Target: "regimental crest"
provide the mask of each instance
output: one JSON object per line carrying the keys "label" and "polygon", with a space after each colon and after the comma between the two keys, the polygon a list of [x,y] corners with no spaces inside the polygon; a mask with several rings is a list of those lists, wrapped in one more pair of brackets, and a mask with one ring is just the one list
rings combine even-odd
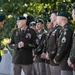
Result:
{"label": "regimental crest", "polygon": [[27,38],[31,38],[31,34],[29,33],[27,33],[25,37]]}
{"label": "regimental crest", "polygon": [[62,39],[62,43],[65,43],[66,41],[65,35]]}

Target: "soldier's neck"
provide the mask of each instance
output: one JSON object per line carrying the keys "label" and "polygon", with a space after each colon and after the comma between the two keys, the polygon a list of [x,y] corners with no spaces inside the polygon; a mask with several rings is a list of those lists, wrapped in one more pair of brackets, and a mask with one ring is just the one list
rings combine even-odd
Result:
{"label": "soldier's neck", "polygon": [[62,22],[61,25],[63,27],[68,23],[67,20],[66,22]]}
{"label": "soldier's neck", "polygon": [[55,22],[57,21],[53,22],[53,27],[55,27],[57,23]]}
{"label": "soldier's neck", "polygon": [[21,30],[26,30],[27,26],[26,25],[22,27]]}
{"label": "soldier's neck", "polygon": [[39,30],[38,29],[38,33],[39,31],[40,33],[43,28]]}

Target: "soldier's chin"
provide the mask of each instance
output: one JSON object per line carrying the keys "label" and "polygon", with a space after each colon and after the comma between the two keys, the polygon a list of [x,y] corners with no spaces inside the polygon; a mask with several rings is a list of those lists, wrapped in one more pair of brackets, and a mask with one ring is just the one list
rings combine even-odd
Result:
{"label": "soldier's chin", "polygon": [[3,27],[3,23],[1,26],[0,24],[0,27]]}

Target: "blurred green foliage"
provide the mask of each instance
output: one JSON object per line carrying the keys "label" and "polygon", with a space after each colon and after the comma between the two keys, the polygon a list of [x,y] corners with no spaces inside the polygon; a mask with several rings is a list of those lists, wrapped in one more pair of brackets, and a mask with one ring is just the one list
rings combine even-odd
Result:
{"label": "blurred green foliage", "polygon": [[[16,26],[16,17],[19,15],[23,15],[24,13],[34,16],[35,20],[39,18],[42,18],[45,22],[46,25],[46,20],[48,19],[50,15],[49,14],[51,10],[57,10],[64,11],[68,13],[69,20],[73,28],[75,28],[74,22],[72,20],[71,13],[72,9],[71,11],[71,6],[75,5],[75,1],[73,0],[0,0],[0,13],[4,13],[6,16],[5,24],[3,28],[0,28],[0,50],[2,50],[5,46],[7,43],[6,41],[6,44],[4,44],[5,42],[4,39],[6,39],[10,37],[11,33],[11,32]],[[3,41],[4,43],[2,43]]]}

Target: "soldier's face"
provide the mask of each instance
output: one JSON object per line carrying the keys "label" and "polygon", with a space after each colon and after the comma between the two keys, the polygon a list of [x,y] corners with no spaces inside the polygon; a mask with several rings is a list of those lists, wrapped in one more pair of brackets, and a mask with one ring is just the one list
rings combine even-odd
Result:
{"label": "soldier's face", "polygon": [[26,24],[26,20],[18,20],[17,23],[17,27],[20,28],[24,27]]}
{"label": "soldier's face", "polygon": [[36,30],[36,26],[30,26],[31,29]]}
{"label": "soldier's face", "polygon": [[47,22],[47,27],[48,29],[52,29],[53,27],[53,23],[51,22]]}
{"label": "soldier's face", "polygon": [[0,27],[3,27],[4,23],[4,21],[0,22]]}
{"label": "soldier's face", "polygon": [[36,23],[37,30],[39,30],[43,28],[43,24],[41,22],[37,22],[39,23]]}
{"label": "soldier's face", "polygon": [[75,9],[73,10],[72,11],[72,17],[75,22]]}
{"label": "soldier's face", "polygon": [[57,17],[56,21],[58,25],[61,25],[62,17],[61,16],[57,16]]}
{"label": "soldier's face", "polygon": [[57,17],[55,13],[52,13],[50,17],[52,23],[56,21],[56,17]]}

